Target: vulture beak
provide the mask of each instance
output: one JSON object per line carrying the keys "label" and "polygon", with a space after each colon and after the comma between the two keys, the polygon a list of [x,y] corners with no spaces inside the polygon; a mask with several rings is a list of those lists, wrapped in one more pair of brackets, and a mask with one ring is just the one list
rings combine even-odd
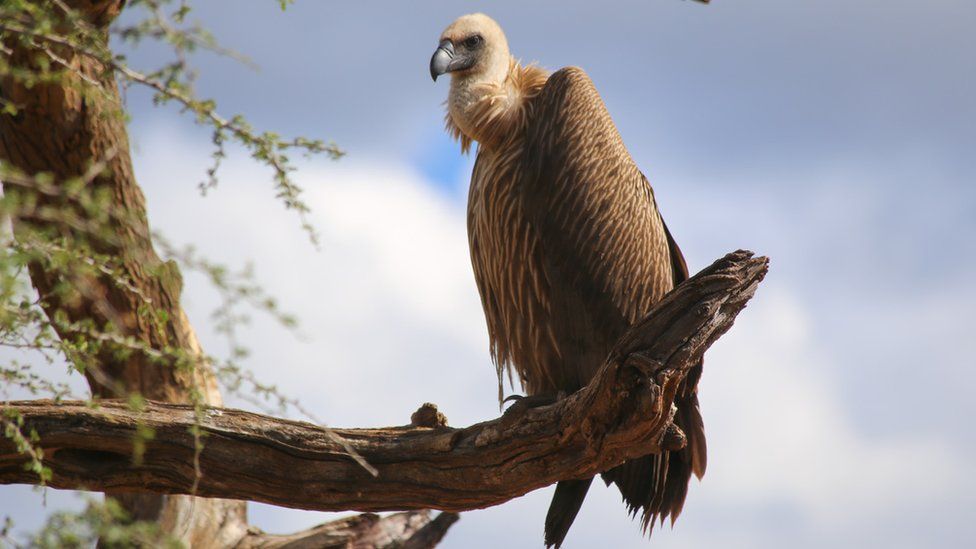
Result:
{"label": "vulture beak", "polygon": [[469,69],[475,64],[477,57],[470,52],[465,53],[463,49],[461,54],[456,53],[453,44],[450,40],[446,39],[441,41],[439,46],[433,55],[430,62],[430,73],[435,83],[438,76],[447,73]]}
{"label": "vulture beak", "polygon": [[455,57],[455,53],[453,44],[450,40],[446,39],[441,41],[439,46],[431,58],[430,63],[430,73],[432,78],[436,83],[437,77],[450,71],[450,66]]}

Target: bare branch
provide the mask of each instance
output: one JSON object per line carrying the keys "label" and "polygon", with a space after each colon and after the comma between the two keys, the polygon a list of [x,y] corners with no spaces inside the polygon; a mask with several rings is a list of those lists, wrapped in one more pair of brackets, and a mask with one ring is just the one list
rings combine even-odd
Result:
{"label": "bare branch", "polygon": [[397,513],[382,517],[372,513],[367,513],[341,519],[320,525],[305,531],[287,535],[266,534],[252,528],[246,537],[237,545],[237,549],[346,549],[350,547],[364,547],[410,549],[423,549],[435,547],[446,532],[460,517],[454,513],[441,513],[432,520],[429,510]]}
{"label": "bare branch", "polygon": [[[457,511],[496,505],[559,480],[590,477],[635,457],[683,446],[685,437],[672,422],[673,397],[683,376],[713,342],[728,330],[767,272],[768,259],[740,251],[725,256],[675,289],[622,338],[590,385],[553,405],[507,412],[497,419],[458,429],[427,422],[381,429],[332,429],[333,436],[318,426],[236,410],[209,408],[201,421],[189,405],[150,403],[142,413],[132,412],[125,404],[106,400],[96,409],[83,402],[28,401],[8,403],[39,436],[53,487],[188,494],[198,480],[196,495],[266,502],[281,506],[324,511],[354,510],[365,511],[407,510],[430,508]],[[0,483],[35,483],[37,476],[23,470],[26,458],[8,441],[0,442]],[[155,431],[138,466],[134,462],[132,441],[140,424]],[[192,465],[196,445],[189,429],[199,422],[206,445],[199,454],[200,479]],[[343,446],[350,446],[378,470],[378,477],[369,476],[349,455]]]}

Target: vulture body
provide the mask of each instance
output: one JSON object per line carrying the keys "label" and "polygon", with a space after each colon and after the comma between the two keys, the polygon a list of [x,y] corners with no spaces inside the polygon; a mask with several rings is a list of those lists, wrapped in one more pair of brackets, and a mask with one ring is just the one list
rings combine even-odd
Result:
{"label": "vulture body", "polygon": [[[466,151],[475,140],[479,145],[469,193],[468,228],[472,263],[488,326],[492,353],[499,375],[499,397],[504,374],[515,372],[528,395],[571,393],[588,384],[619,337],[688,274],[684,259],[658,211],[651,186],[631,158],[590,78],[580,68],[565,68],[550,75],[536,66],[522,66],[511,57],[502,29],[487,16],[476,14],[459,18],[445,32],[431,62],[431,76],[452,73],[446,125]],[[602,474],[604,481],[617,485],[632,516],[640,512],[644,531],[649,533],[656,521],[674,520],[681,511],[691,474],[703,476],[706,462],[705,440],[696,391],[700,363],[686,378],[676,400],[676,422],[689,439],[685,448],[632,460]],[[546,546],[560,546],[577,513],[593,478],[559,482],[544,525]]]}

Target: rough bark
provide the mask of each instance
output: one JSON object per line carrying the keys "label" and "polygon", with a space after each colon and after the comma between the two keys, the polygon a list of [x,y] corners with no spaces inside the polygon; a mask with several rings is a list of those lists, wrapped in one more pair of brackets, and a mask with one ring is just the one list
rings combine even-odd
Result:
{"label": "rough bark", "polygon": [[[54,487],[148,491],[173,494],[188,494],[196,482],[199,495],[250,500],[303,509],[379,511],[430,508],[457,511],[493,506],[563,479],[591,477],[630,459],[667,449],[678,449],[685,443],[684,436],[672,423],[673,401],[678,384],[711,344],[730,327],[766,273],[768,260],[740,250],[724,257],[675,289],[622,338],[589,386],[551,405],[532,408],[517,406],[497,419],[459,429],[452,428],[428,405],[423,406],[410,426],[375,429],[332,429],[339,441],[318,426],[229,409],[211,409],[202,422],[205,446],[200,456],[201,478],[197,479],[191,464],[195,442],[188,429],[195,423],[192,407],[154,403],[138,414],[119,403],[105,402],[93,409],[82,403],[19,402],[10,404],[39,435]],[[36,477],[22,468],[26,458],[10,442],[0,443],[0,483],[35,483]],[[139,465],[132,464],[132,441],[139,423],[156,431]],[[340,444],[342,439],[379,471],[375,478],[350,458]]]}

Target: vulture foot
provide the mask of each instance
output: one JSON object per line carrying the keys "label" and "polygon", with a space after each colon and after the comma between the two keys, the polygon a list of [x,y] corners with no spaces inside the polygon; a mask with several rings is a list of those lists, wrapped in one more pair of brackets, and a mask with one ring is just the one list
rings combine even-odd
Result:
{"label": "vulture foot", "polygon": [[504,415],[515,414],[520,414],[530,409],[551,405],[566,397],[565,391],[550,393],[544,393],[532,395],[520,395],[514,394],[507,397],[502,401],[503,405],[508,402],[512,401],[512,404],[504,411]]}

